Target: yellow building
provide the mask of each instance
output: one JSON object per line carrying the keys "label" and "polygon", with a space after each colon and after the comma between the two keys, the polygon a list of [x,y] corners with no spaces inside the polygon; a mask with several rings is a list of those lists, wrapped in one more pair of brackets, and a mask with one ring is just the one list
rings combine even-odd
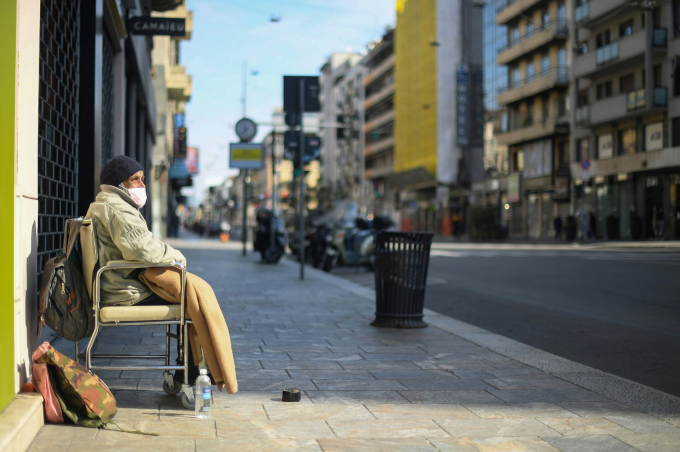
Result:
{"label": "yellow building", "polygon": [[[483,175],[483,132],[484,124],[482,67],[483,63],[482,34],[482,10],[476,2],[459,0],[440,1],[432,0],[399,0],[397,4],[397,31],[395,39],[395,123],[394,176],[390,177],[393,184],[411,199],[399,199],[413,207],[416,200],[418,209],[427,209],[436,187],[466,187],[470,181]],[[445,189],[439,197],[440,205],[446,208],[462,209],[466,201],[460,198],[451,206]],[[426,228],[421,225],[419,229],[438,229],[431,227],[432,221],[428,220]]]}

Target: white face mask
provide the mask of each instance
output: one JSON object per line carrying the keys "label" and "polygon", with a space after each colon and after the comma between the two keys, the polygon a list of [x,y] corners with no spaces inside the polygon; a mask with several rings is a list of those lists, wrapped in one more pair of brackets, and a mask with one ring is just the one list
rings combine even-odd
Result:
{"label": "white face mask", "polygon": [[147,199],[146,188],[128,188],[129,195],[138,207],[141,208],[145,205]]}

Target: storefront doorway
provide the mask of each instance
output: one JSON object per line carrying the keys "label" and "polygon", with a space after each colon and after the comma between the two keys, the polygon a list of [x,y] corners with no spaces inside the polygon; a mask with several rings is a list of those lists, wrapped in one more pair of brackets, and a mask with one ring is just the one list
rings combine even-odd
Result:
{"label": "storefront doorway", "polygon": [[663,235],[665,228],[665,213],[663,209],[663,179],[659,176],[649,176],[646,178],[645,197],[645,237],[649,239],[657,238]]}

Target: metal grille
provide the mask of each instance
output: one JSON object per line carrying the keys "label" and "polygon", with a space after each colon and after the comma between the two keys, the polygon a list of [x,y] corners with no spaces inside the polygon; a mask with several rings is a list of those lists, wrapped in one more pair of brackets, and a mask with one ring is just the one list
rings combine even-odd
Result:
{"label": "metal grille", "polygon": [[102,165],[113,157],[114,123],[114,50],[109,38],[105,35],[103,41],[103,60],[102,83]]}
{"label": "metal grille", "polygon": [[40,27],[39,141],[38,174],[39,213],[38,222],[38,288],[45,262],[56,255],[62,246],[65,219],[76,217],[78,194],[78,121],[79,77],[80,1],[41,0]]}

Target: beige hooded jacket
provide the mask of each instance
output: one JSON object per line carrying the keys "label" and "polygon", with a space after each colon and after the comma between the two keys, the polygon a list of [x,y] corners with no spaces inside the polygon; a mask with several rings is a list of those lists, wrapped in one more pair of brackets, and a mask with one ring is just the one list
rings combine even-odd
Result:
{"label": "beige hooded jacket", "polygon": [[[101,185],[101,191],[97,196],[95,202],[91,204],[86,217],[95,219],[100,267],[113,260],[132,260],[156,263],[176,261],[186,265],[186,260],[182,253],[152,236],[142,215],[134,202],[125,189],[108,185]],[[148,297],[152,292],[139,278],[140,270],[111,270],[103,272],[101,281],[102,305],[132,305]]]}

